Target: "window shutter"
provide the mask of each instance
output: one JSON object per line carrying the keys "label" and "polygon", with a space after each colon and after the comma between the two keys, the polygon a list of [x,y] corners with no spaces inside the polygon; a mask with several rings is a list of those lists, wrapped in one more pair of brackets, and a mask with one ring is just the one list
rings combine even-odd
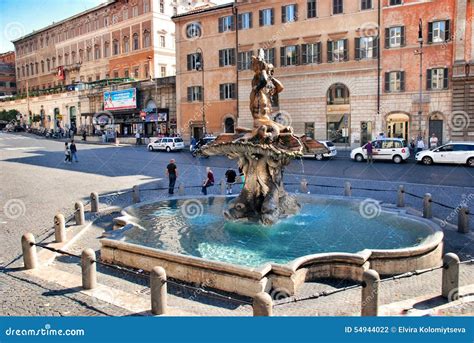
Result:
{"label": "window shutter", "polygon": [[231,65],[235,65],[236,63],[236,52],[235,48],[231,48],[233,49],[230,49],[230,55],[231,53],[230,59]]}
{"label": "window shutter", "polygon": [[434,23],[430,22],[428,24],[428,43],[432,43],[433,39],[433,24]]}
{"label": "window shutter", "polygon": [[361,38],[357,37],[355,39],[355,59],[358,60],[360,59],[360,39]]}
{"label": "window shutter", "polygon": [[231,30],[234,31],[235,29],[235,17],[233,14],[231,17]]}
{"label": "window shutter", "polygon": [[446,20],[445,23],[445,34],[444,41],[447,42],[451,40],[450,27],[450,20]]}
{"label": "window shutter", "polygon": [[426,85],[427,90],[430,90],[431,89],[432,77],[431,73],[431,69],[427,69],[427,87]]}
{"label": "window shutter", "polygon": [[192,60],[192,55],[189,55],[188,53],[187,58],[187,68],[188,72],[190,70],[192,70],[192,65],[191,58]]}
{"label": "window shutter", "polygon": [[390,73],[386,72],[385,75],[385,83],[384,87],[386,92],[390,92]]}
{"label": "window shutter", "polygon": [[274,10],[272,7],[271,12],[271,25],[274,25]]}
{"label": "window shutter", "polygon": [[218,29],[219,33],[222,33],[224,31],[223,26],[223,18],[219,18],[218,23]]}
{"label": "window shutter", "polygon": [[322,46],[321,42],[318,42],[317,45],[317,61],[318,63],[322,63]]}
{"label": "window shutter", "polygon": [[306,64],[310,62],[308,62],[307,49],[308,45],[307,44],[303,44],[302,46],[301,44],[302,55],[302,59],[301,64]]}
{"label": "window shutter", "polygon": [[242,29],[242,14],[238,14],[237,19],[237,27],[238,29]]}
{"label": "window shutter", "polygon": [[198,100],[201,101],[203,100],[203,86],[199,86],[198,89]]}
{"label": "window shutter", "polygon": [[378,37],[374,37],[373,44],[373,58],[376,59],[378,58],[379,50],[379,37],[377,36]]}
{"label": "window shutter", "polygon": [[249,12],[249,28],[252,28],[253,24],[253,12]]}
{"label": "window shutter", "polygon": [[281,9],[281,19],[282,23],[286,23],[287,20],[286,15],[286,6],[282,6]]}
{"label": "window shutter", "polygon": [[224,59],[223,61],[224,50],[219,50],[219,66],[222,67],[224,66]]}
{"label": "window shutter", "polygon": [[403,46],[407,45],[406,44],[405,29],[405,28],[403,25],[401,28],[401,41],[400,45]]}
{"label": "window shutter", "polygon": [[327,62],[329,63],[333,62],[333,46],[332,41],[328,41],[327,44]]}
{"label": "window shutter", "polygon": [[188,87],[187,90],[187,101],[190,102],[192,101],[192,87]]}
{"label": "window shutter", "polygon": [[280,65],[281,67],[286,66],[285,52],[285,48],[283,47],[281,47],[280,50]]}
{"label": "window shutter", "polygon": [[259,13],[259,26],[263,26],[263,10],[260,10]]}
{"label": "window shutter", "polygon": [[400,73],[400,89],[401,91],[405,91],[405,73],[406,72],[402,71]]}
{"label": "window shutter", "polygon": [[237,84],[233,83],[231,85],[231,98],[234,99],[236,98],[236,85]]}
{"label": "window shutter", "polygon": [[348,61],[349,60],[348,51],[348,39],[344,39],[344,61]]}
{"label": "window shutter", "polygon": [[224,86],[222,83],[220,86],[219,84],[220,92],[220,99],[223,100],[224,100]]}
{"label": "window shutter", "polygon": [[237,55],[237,62],[238,70],[243,70],[243,54],[244,54],[243,52],[239,52]]}
{"label": "window shutter", "polygon": [[391,29],[387,28],[385,30],[385,48],[389,48],[390,46],[390,30]]}
{"label": "window shutter", "polygon": [[297,44],[295,49],[296,51],[296,63],[294,64],[298,65],[301,64],[300,55],[301,55],[300,52],[300,46],[298,45]]}
{"label": "window shutter", "polygon": [[448,89],[448,80],[449,72],[448,68],[444,68],[443,79],[443,87],[444,89]]}
{"label": "window shutter", "polygon": [[296,4],[294,4],[294,16],[293,20],[296,21],[298,20],[298,5]]}

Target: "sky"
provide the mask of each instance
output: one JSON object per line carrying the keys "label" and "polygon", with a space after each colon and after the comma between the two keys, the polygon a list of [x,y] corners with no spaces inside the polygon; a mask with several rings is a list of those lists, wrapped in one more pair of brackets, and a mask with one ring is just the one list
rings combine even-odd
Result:
{"label": "sky", "polygon": [[[108,0],[0,0],[0,53],[15,50],[11,41],[44,27],[96,6]],[[213,0],[218,4],[228,2],[230,0]]]}

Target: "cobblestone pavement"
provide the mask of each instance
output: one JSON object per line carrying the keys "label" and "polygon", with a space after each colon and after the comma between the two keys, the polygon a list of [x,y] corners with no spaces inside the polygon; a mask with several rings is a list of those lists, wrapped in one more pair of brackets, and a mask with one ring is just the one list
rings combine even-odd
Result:
{"label": "cobblestone pavement", "polygon": [[[143,184],[142,189],[165,187],[164,168],[170,158],[178,158],[180,181],[190,185],[199,184],[207,165],[213,167],[217,180],[222,178],[227,167],[235,165],[226,158],[194,159],[186,153],[148,153],[143,148],[88,145],[78,144],[80,162],[72,165],[63,164],[63,143],[21,135],[0,134],[0,182],[2,186],[0,194],[0,315],[130,315],[125,310],[106,303],[99,306],[88,297],[74,290],[64,290],[43,280],[35,279],[18,269],[22,264],[18,257],[21,252],[20,237],[26,231],[32,232],[38,240],[52,241],[51,230],[53,216],[58,212],[70,215],[75,201],[87,198],[92,190],[104,194],[129,189],[136,184]],[[440,166],[426,167],[413,164],[397,165],[382,163],[370,167],[352,162],[343,156],[338,160],[324,162],[306,161],[302,164],[295,160],[285,171],[285,182],[298,183],[304,176],[310,183],[342,186],[345,180],[351,180],[353,187],[382,189],[386,191],[353,190],[354,195],[393,203],[398,185],[405,184],[407,191],[420,195],[430,192],[436,200],[455,208],[463,199],[474,214],[473,170],[459,166]],[[276,307],[275,314],[290,315],[356,314],[360,304],[360,291],[353,290],[325,298]],[[385,283],[381,290],[381,303],[401,300],[421,294],[436,293],[439,289],[439,276],[434,272],[408,279]],[[212,315],[247,315],[251,313],[249,306],[232,305],[179,289],[172,290],[172,302],[186,309]],[[462,259],[474,258],[473,234],[460,235],[453,228],[445,227],[445,251],[456,251]],[[137,278],[107,272],[100,276],[100,281],[112,284],[134,293],[140,292],[146,297],[147,283]],[[305,285],[298,296],[304,297],[322,290],[340,287],[345,284],[320,282]],[[130,202],[130,194],[100,198],[103,204],[123,206]],[[434,212],[437,217],[455,223],[456,217],[450,209],[434,205]],[[78,265],[61,256],[54,267],[77,273]],[[166,191],[143,191],[142,200],[167,199]],[[310,187],[311,193],[328,194],[342,194],[342,188]],[[462,284],[474,283],[472,266],[463,266]],[[421,199],[406,196],[407,205],[421,210]],[[85,237],[72,250],[77,252],[82,244],[91,246],[91,237]],[[199,188],[186,189],[187,194],[199,194]],[[298,191],[298,185],[287,186],[289,191]],[[210,193],[218,193],[220,188],[216,185]],[[474,232],[474,219],[469,226]]]}

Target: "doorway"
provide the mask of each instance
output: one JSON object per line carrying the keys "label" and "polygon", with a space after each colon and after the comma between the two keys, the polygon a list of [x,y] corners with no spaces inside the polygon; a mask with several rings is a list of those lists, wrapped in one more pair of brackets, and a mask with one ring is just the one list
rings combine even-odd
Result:
{"label": "doorway", "polygon": [[438,139],[438,146],[443,144],[442,140],[443,136],[443,120],[430,118],[429,123],[429,137],[432,137],[433,132]]}
{"label": "doorway", "polygon": [[409,130],[409,115],[402,113],[394,113],[387,116],[386,123],[386,136],[390,138],[400,138],[408,140]]}

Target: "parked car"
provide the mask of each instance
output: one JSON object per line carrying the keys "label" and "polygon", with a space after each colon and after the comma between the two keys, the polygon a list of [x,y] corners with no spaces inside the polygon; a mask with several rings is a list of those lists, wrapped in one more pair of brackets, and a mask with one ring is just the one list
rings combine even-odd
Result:
{"label": "parked car", "polygon": [[207,136],[198,140],[195,147],[194,146],[194,150],[191,150],[192,156],[195,157],[197,156],[197,150],[210,143],[217,139],[216,138],[215,136]]}
{"label": "parked car", "polygon": [[415,155],[416,161],[422,163],[426,165],[430,165],[434,163],[445,163],[462,164],[466,164],[471,167],[474,167],[474,142],[452,142],[442,145],[442,146],[419,152]]}
{"label": "parked car", "polygon": [[336,156],[337,156],[337,151],[336,147],[332,141],[329,141],[326,140],[322,141],[318,141],[323,144],[324,144],[329,151],[329,152],[321,154],[322,153],[318,153],[314,156],[316,160],[322,160],[325,158],[332,158]]}
{"label": "parked car", "polygon": [[[400,163],[408,159],[410,155],[409,149],[405,140],[397,138],[388,138],[386,139],[376,140],[372,142],[373,148],[373,160],[391,160],[395,163]],[[365,149],[366,144],[363,146],[352,150],[350,155],[351,159],[356,161],[361,162],[367,159],[367,152]]]}
{"label": "parked car", "polygon": [[148,151],[163,150],[168,152],[175,151],[179,151],[183,149],[184,149],[184,142],[182,138],[178,137],[167,137],[159,139],[158,139],[148,144]]}
{"label": "parked car", "polygon": [[298,140],[303,146],[303,157],[314,158],[320,160],[324,157],[321,156],[330,152],[327,146],[322,142],[305,135],[302,136],[298,138]]}

